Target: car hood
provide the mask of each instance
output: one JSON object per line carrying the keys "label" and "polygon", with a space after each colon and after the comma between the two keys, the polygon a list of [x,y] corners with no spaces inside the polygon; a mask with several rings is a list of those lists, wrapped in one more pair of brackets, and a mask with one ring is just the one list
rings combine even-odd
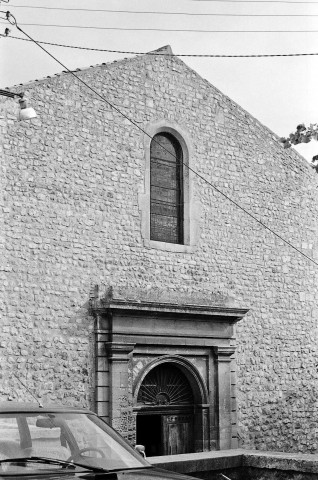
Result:
{"label": "car hood", "polygon": [[162,469],[152,468],[146,468],[142,469],[127,471],[116,472],[118,480],[144,480],[148,479],[155,480],[186,480],[195,479],[192,477],[173,472]]}
{"label": "car hood", "polygon": [[146,468],[127,470],[122,470],[114,472],[104,472],[106,473],[99,472],[97,473],[88,471],[82,472],[76,472],[68,474],[64,473],[58,474],[56,472],[48,473],[50,472],[26,475],[13,475],[0,474],[0,479],[13,480],[66,480],[142,480],[198,480],[192,477],[165,470],[152,467]]}

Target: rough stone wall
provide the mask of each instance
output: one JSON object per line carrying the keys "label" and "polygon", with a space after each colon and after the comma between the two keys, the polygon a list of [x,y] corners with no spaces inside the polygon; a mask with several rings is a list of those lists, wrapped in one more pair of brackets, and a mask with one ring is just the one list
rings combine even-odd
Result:
{"label": "rough stone wall", "polygon": [[[0,106],[0,124],[2,129],[1,184],[2,260],[2,302],[0,398],[31,399],[11,373],[15,374],[45,400],[93,406],[94,376],[94,323],[88,308],[91,285],[135,286],[142,289],[159,288],[189,294],[189,299],[203,290],[235,297],[241,306],[250,308],[250,312],[237,328],[237,388],[240,444],[245,447],[308,452],[317,452],[317,315],[317,267],[263,227],[199,177],[192,175],[192,200],[200,203],[197,242],[191,253],[174,252],[145,247],[141,233],[141,216],[138,206],[138,196],[145,188],[144,134],[109,105],[96,98],[67,73],[24,86],[39,116],[29,123],[16,123],[14,101],[2,100]],[[191,165],[197,172],[273,230],[317,261],[317,177],[304,160],[291,150],[285,152],[274,134],[176,58],[140,57],[76,72],[79,76],[141,127],[162,119],[179,124],[192,141]]]}

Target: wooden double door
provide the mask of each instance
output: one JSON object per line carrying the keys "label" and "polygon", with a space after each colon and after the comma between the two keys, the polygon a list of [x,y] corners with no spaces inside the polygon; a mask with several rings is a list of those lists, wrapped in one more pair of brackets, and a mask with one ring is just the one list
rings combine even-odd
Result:
{"label": "wooden double door", "polygon": [[172,414],[172,415],[162,415],[163,447],[163,455],[172,455],[176,454],[189,453],[193,451],[193,415],[188,414],[188,415],[181,414],[177,415]]}
{"label": "wooden double door", "polygon": [[193,452],[194,434],[194,407],[195,403],[192,388],[188,379],[182,370],[175,365],[168,363],[163,363],[151,370],[144,379],[140,387],[137,398],[137,443],[145,445],[147,456],[165,455],[169,455]]}
{"label": "wooden double door", "polygon": [[187,453],[193,452],[193,414],[189,412],[184,412],[180,413],[170,411],[165,413],[141,414],[137,414],[137,443],[145,445],[147,456],[168,455]]}

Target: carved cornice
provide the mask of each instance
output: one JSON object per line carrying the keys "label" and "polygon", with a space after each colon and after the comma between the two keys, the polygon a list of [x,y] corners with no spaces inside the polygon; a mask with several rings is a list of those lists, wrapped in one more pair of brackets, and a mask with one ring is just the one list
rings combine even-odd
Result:
{"label": "carved cornice", "polygon": [[248,311],[248,309],[231,308],[215,306],[216,307],[210,307],[198,305],[181,305],[152,302],[137,302],[118,300],[114,300],[95,306],[94,310],[99,313],[107,313],[111,311],[133,311],[163,313],[179,313],[183,315],[197,315],[210,316],[227,317],[228,321],[230,316],[234,322],[241,320]]}
{"label": "carved cornice", "polygon": [[108,301],[96,302],[92,305],[92,310],[97,314],[104,315],[117,312],[135,313],[153,315],[151,314],[174,315],[181,316],[185,318],[190,317],[200,317],[204,318],[211,317],[216,320],[221,321],[226,321],[231,323],[235,323],[241,320],[248,311],[249,309],[233,308],[218,306],[211,307],[204,305],[197,305],[185,304],[181,305],[155,302],[140,302],[120,300],[113,299]]}
{"label": "carved cornice", "polygon": [[207,293],[205,290],[199,293],[178,294],[178,292],[168,292],[163,289],[158,289],[154,288],[149,290],[116,288],[109,287],[101,294],[97,285],[90,298],[90,305],[92,314],[97,318],[112,318],[115,316],[122,315],[126,317],[134,316],[141,317],[154,317],[158,318],[171,317],[177,318],[181,320],[199,320],[225,323],[233,325],[244,317],[249,310],[246,308],[242,308],[236,304],[235,300],[229,298],[223,295],[212,292]]}

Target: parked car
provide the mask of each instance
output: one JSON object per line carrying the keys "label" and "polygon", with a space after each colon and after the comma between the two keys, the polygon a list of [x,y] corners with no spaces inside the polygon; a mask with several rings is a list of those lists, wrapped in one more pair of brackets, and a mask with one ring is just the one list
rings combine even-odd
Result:
{"label": "parked car", "polygon": [[94,413],[88,410],[74,407],[54,406],[43,407],[33,404],[6,402],[0,404],[0,478],[21,479],[25,476],[29,479],[56,479],[61,475],[65,478],[75,477],[89,479],[113,479],[123,480],[123,476],[128,480],[188,480],[192,478],[152,467],[142,455],[134,449],[115,431]]}

